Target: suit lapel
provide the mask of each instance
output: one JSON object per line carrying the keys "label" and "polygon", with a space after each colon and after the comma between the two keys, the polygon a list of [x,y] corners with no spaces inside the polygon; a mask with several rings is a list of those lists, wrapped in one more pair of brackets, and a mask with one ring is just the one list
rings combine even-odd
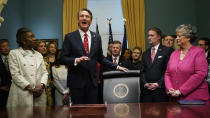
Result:
{"label": "suit lapel", "polygon": [[81,47],[82,51],[82,55],[83,55],[87,56],[84,46],[82,40],[79,30],[78,29],[76,33],[78,34],[74,36],[77,36],[75,38],[75,43],[76,41],[75,45],[76,43],[80,49]]}
{"label": "suit lapel", "polygon": [[152,65],[151,52],[151,47],[148,51],[147,56],[148,54],[147,59],[150,66]]}
{"label": "suit lapel", "polygon": [[89,53],[90,57],[93,56],[95,49],[97,41],[96,36],[92,31],[90,31],[91,33],[91,44]]}
{"label": "suit lapel", "polygon": [[158,59],[158,58],[162,51],[162,46],[160,44],[156,53],[155,58],[153,62],[154,65]]}

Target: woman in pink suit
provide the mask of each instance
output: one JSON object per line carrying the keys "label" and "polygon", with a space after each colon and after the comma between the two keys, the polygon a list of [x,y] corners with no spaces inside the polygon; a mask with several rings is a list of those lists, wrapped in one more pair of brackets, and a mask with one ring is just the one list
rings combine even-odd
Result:
{"label": "woman in pink suit", "polygon": [[165,75],[165,81],[166,91],[168,95],[172,98],[171,100],[175,99],[176,100],[201,100],[207,102],[209,99],[209,95],[207,82],[205,80],[206,75],[207,77],[208,66],[204,50],[199,47],[195,46],[191,44],[195,39],[196,32],[191,25],[181,25],[176,28],[177,39],[176,37],[177,43],[180,47],[181,48],[177,50],[172,53],[170,57]]}

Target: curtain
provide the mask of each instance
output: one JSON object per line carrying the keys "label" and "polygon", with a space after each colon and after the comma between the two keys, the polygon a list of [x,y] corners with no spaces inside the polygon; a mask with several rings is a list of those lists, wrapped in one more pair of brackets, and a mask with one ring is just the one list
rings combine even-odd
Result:
{"label": "curtain", "polygon": [[128,44],[130,48],[131,49],[132,49],[136,46],[137,46],[141,47],[143,51],[144,51],[146,47],[145,38],[145,7],[144,0],[121,0],[123,12],[123,15],[126,20],[125,24],[126,26],[128,40]]}
{"label": "curtain", "polygon": [[87,7],[87,0],[64,0],[63,5],[63,40],[66,34],[76,30],[77,28],[78,30],[78,12],[82,9]]}

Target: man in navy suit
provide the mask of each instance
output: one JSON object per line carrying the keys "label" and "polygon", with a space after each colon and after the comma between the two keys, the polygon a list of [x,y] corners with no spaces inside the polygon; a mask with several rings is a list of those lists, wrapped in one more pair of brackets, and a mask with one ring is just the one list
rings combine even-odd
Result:
{"label": "man in navy suit", "polygon": [[172,53],[173,49],[161,45],[160,43],[161,35],[161,30],[158,28],[154,27],[148,30],[148,40],[151,47],[144,52],[142,56],[142,67],[140,77],[142,84],[140,84],[144,87],[140,87],[143,89],[141,94],[141,98],[142,102],[167,102],[168,100],[168,96],[166,95],[164,81],[164,76],[169,58],[170,58],[170,54]]}
{"label": "man in navy suit", "polygon": [[7,61],[8,63],[7,57],[10,51],[9,42],[7,39],[0,39],[0,106],[6,106],[9,90],[11,82],[11,76],[9,70],[8,65]]}
{"label": "man in navy suit", "polygon": [[[126,59],[122,56],[120,54],[122,49],[121,46],[121,42],[117,40],[113,41],[112,44],[111,55],[106,57],[106,59],[123,67],[125,67],[129,69],[130,69],[131,65],[131,63]],[[108,71],[112,71],[115,70],[115,69],[108,67],[105,65],[106,66],[102,66],[102,71],[104,72]]]}
{"label": "man in navy suit", "polygon": [[63,64],[68,65],[67,85],[70,89],[70,93],[71,99],[73,104],[94,104],[98,103],[98,75],[97,62],[98,62],[103,65],[104,64],[108,65],[112,68],[117,69],[124,71],[127,71],[127,69],[117,65],[105,59],[103,55],[101,40],[101,36],[89,30],[89,26],[91,25],[92,19],[92,12],[87,9],[82,9],[78,14],[78,21],[79,29],[66,35],[65,38],[63,45],[62,52],[62,57],[61,59]]}

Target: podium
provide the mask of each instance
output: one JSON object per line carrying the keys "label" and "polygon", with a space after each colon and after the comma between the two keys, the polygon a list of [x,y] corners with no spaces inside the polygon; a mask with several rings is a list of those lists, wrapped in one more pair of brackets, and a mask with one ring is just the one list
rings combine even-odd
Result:
{"label": "podium", "polygon": [[112,71],[104,72],[103,75],[103,81],[104,85],[103,86],[103,99],[105,103],[105,100],[108,104],[119,103],[135,103],[140,102],[140,71],[138,70],[129,70],[128,72],[116,71]]}

